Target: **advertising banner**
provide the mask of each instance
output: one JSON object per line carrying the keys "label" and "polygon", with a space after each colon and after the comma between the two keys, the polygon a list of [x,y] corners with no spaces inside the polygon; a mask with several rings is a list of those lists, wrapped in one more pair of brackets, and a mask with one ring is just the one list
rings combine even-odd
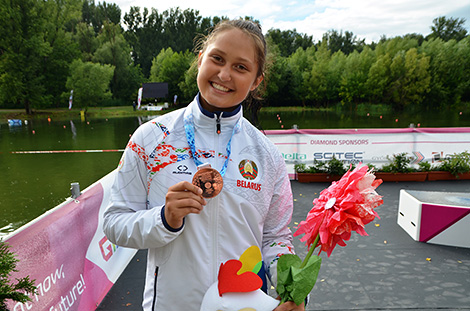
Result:
{"label": "advertising banner", "polygon": [[294,174],[294,165],[298,163],[304,163],[308,166],[312,165],[314,160],[327,161],[334,157],[347,164],[372,164],[378,167],[388,163],[387,158],[399,153],[406,153],[413,158],[412,164],[416,165],[423,160],[435,165],[443,159],[457,153],[470,150],[470,128],[404,128],[402,129],[356,129],[304,130],[279,130],[265,131],[267,136],[279,149],[283,155],[288,167],[289,174]]}
{"label": "advertising banner", "polygon": [[107,240],[102,230],[102,215],[109,199],[109,191],[114,175],[114,171],[88,188],[76,199],[70,199],[18,230],[10,236],[6,240],[19,261],[17,265],[18,272],[11,276],[19,278],[27,275],[36,280],[37,293],[31,297],[33,301],[26,303],[11,303],[8,308],[13,311],[40,310],[58,311],[95,310],[135,254],[137,250],[118,248]]}

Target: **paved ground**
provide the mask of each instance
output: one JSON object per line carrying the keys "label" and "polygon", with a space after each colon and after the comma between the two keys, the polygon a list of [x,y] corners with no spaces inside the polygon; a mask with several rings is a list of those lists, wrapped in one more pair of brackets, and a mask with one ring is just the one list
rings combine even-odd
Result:
{"label": "paved ground", "polygon": [[[366,226],[369,236],[364,238],[354,233],[346,248],[337,247],[329,258],[323,255],[323,261],[318,280],[311,294],[310,303],[305,310],[470,310],[470,248],[457,248],[416,242],[396,223],[400,189],[437,191],[470,192],[470,181],[428,181],[422,183],[416,182],[384,183],[377,190],[384,198],[384,204],[376,209],[381,218]],[[121,277],[102,302],[98,309],[107,311],[140,310],[141,298],[145,273],[146,251],[139,251]],[[292,222],[292,226],[304,219],[312,204],[313,199],[330,184],[317,183],[305,184],[292,181],[295,204],[295,208]],[[303,258],[306,253],[306,247],[294,238],[297,253]],[[470,227],[468,234],[470,240]]]}

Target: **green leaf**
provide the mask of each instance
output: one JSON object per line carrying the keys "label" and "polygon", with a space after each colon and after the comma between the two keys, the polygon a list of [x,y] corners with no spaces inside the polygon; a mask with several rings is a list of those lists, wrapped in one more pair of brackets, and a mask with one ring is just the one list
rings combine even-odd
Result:
{"label": "green leaf", "polygon": [[261,269],[263,262],[261,261],[257,263],[254,267],[252,271],[253,273],[258,274]]}
{"label": "green leaf", "polygon": [[302,261],[297,255],[286,254],[280,257],[278,261],[278,280],[277,291],[283,301],[292,301],[298,305],[302,303],[313,288],[316,282],[321,265],[321,257],[317,256],[311,256],[304,268],[300,268]]}

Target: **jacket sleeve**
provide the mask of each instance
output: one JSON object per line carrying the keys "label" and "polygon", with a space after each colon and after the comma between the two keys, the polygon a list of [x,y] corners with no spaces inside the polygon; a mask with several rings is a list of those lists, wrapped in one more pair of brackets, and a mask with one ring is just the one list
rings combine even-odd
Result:
{"label": "jacket sleeve", "polygon": [[115,179],[111,189],[109,204],[104,214],[103,230],[109,240],[119,246],[142,249],[149,248],[155,248],[163,246],[174,240],[184,230],[171,230],[166,224],[164,217],[164,205],[158,206],[148,206],[147,189],[147,163],[148,156],[144,147],[142,130],[138,130],[132,137],[127,146],[121,159]]}
{"label": "jacket sleeve", "polygon": [[276,154],[275,165],[277,177],[273,190],[273,194],[268,214],[265,220],[263,242],[263,255],[268,266],[268,274],[274,287],[277,285],[277,259],[284,254],[294,254],[294,249],[292,243],[292,233],[288,226],[291,222],[293,209],[293,202],[291,186],[284,160],[278,152]]}

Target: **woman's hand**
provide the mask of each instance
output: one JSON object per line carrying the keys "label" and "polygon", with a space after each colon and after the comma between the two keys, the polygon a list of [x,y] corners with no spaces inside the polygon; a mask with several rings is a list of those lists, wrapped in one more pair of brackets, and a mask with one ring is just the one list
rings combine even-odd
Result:
{"label": "woman's hand", "polygon": [[165,217],[168,225],[175,229],[180,228],[183,224],[183,218],[187,215],[191,213],[199,214],[207,203],[205,199],[202,196],[203,190],[186,181],[182,181],[170,187],[166,195],[165,212]]}
{"label": "woman's hand", "polygon": [[282,304],[275,309],[273,310],[276,311],[304,311],[305,309],[305,303],[300,304],[302,305],[297,306],[294,302],[290,301],[289,301]]}

